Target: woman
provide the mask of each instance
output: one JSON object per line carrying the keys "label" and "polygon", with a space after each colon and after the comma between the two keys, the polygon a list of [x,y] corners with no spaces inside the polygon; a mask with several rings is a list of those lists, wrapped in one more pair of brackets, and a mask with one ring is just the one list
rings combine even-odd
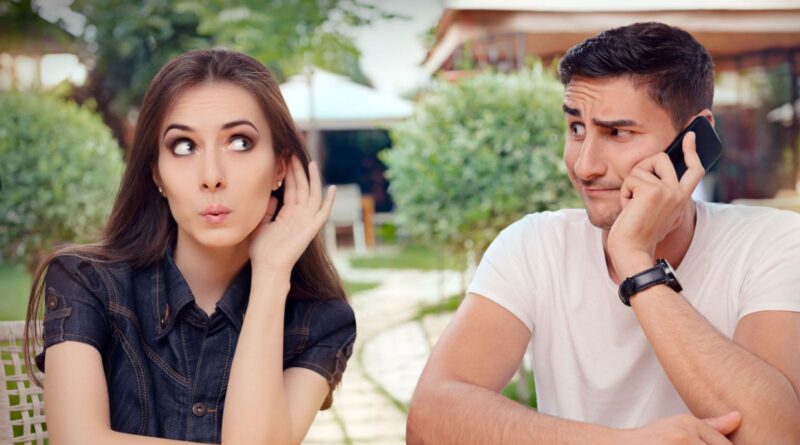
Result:
{"label": "woman", "polygon": [[169,62],[155,77],[146,93],[116,203],[101,243],[56,252],[37,272],[28,309],[26,352],[39,337],[35,329],[40,299],[45,298],[44,348],[35,361],[46,373],[47,427],[53,444],[152,444],[185,443],[151,437],[197,442],[242,444],[301,443],[318,410],[330,406],[332,389],[338,384],[355,340],[355,321],[339,279],[317,236],[331,209],[335,195],[331,187],[323,198],[319,171],[302,144],[274,79],[261,64],[247,56],[222,49],[189,52]]}

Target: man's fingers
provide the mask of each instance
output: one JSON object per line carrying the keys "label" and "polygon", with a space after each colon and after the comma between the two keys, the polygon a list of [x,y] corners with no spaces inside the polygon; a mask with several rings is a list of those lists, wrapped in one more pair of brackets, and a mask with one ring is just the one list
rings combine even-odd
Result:
{"label": "man's fingers", "polygon": [[657,181],[657,179],[645,177],[648,176],[642,172],[636,172],[635,168],[625,179],[622,184],[620,190],[620,198],[624,201],[630,200],[634,195],[636,190],[642,187],[647,186],[652,184],[652,181]]}
{"label": "man's fingers", "polygon": [[703,443],[711,445],[730,445],[733,443],[728,439],[721,433],[715,429],[708,426],[704,424],[701,424],[698,433]]}
{"label": "man's fingers", "polygon": [[634,170],[641,169],[649,173],[656,178],[670,186],[678,186],[678,179],[675,169],[666,153],[659,153],[659,154],[645,158],[634,167]]}
{"label": "man's fingers", "polygon": [[741,422],[741,414],[736,410],[725,415],[712,418],[703,419],[703,422],[723,435],[728,435],[737,429]]}
{"label": "man's fingers", "polygon": [[640,179],[643,183],[647,183],[655,185],[660,185],[661,179],[658,178],[652,171],[637,167],[634,167],[628,175]]}
{"label": "man's fingers", "polygon": [[705,175],[705,171],[696,150],[696,136],[694,132],[688,132],[685,136],[682,142],[682,147],[687,170],[682,177],[680,181],[680,185],[683,191],[687,195],[691,195],[696,187]]}

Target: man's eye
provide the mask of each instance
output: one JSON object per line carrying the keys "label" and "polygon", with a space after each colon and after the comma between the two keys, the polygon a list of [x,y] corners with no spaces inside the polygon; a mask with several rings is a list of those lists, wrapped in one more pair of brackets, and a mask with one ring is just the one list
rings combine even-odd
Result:
{"label": "man's eye", "polygon": [[572,123],[570,126],[570,130],[572,135],[575,136],[583,136],[585,133],[585,128],[583,124],[579,123]]}
{"label": "man's eye", "polygon": [[253,145],[252,141],[248,137],[238,135],[231,138],[229,146],[236,151],[247,151],[251,149]]}
{"label": "man's eye", "polygon": [[186,139],[180,139],[172,144],[172,150],[175,155],[181,156],[185,156],[191,154],[195,149],[194,144],[190,140]]}
{"label": "man's eye", "polygon": [[632,132],[628,130],[618,129],[612,129],[610,133],[611,133],[612,136],[617,137],[626,138],[632,135]]}

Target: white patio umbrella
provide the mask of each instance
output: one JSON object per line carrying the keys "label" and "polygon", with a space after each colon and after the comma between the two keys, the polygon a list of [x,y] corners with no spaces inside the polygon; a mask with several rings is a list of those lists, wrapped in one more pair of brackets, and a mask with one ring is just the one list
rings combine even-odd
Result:
{"label": "white patio umbrella", "polygon": [[414,103],[354,82],[346,77],[315,68],[310,73],[300,74],[292,77],[280,87],[293,118],[300,129],[307,130],[347,130],[380,128],[411,116]]}

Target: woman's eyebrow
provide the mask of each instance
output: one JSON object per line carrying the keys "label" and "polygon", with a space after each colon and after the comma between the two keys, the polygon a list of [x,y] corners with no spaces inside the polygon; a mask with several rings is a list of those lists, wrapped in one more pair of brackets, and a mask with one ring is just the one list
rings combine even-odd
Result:
{"label": "woman's eyebrow", "polygon": [[[225,124],[220,128],[225,129],[229,129],[241,125],[247,125],[251,127],[259,134],[258,130],[254,124],[248,120],[244,119],[233,121]],[[164,130],[164,137],[166,133],[173,129],[176,129],[191,132],[195,131],[191,127],[181,124],[171,124]]]}
{"label": "woman's eyebrow", "polygon": [[170,124],[165,130],[162,136],[162,138],[172,129],[184,130],[185,131],[191,132],[194,130],[190,127],[182,124]]}
{"label": "woman's eyebrow", "polygon": [[240,119],[242,120],[238,120],[227,123],[222,126],[222,129],[227,129],[235,127],[241,125],[247,125],[251,127],[258,133],[258,131],[255,125],[248,120],[244,119]]}

